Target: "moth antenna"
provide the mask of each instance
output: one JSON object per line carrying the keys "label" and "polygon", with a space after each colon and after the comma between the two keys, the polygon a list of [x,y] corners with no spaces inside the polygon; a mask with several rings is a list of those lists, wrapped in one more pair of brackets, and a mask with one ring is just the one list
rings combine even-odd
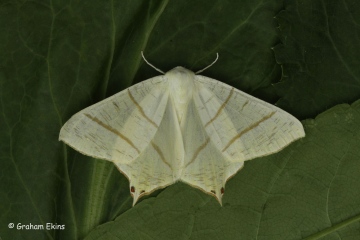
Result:
{"label": "moth antenna", "polygon": [[141,51],[142,58],[143,58],[146,63],[157,71],[163,74],[165,74],[163,71],[157,68],[148,62],[144,56],[143,51]]}
{"label": "moth antenna", "polygon": [[218,59],[219,55],[220,54],[216,53],[216,58],[211,64],[204,68],[196,72],[195,74],[197,74],[202,72],[210,67],[214,64],[215,64]]}

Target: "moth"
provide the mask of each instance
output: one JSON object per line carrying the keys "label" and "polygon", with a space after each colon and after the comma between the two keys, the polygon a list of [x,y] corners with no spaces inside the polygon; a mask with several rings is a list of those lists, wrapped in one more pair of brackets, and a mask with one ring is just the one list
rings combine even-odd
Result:
{"label": "moth", "polygon": [[69,119],[61,129],[59,139],[71,147],[85,155],[113,162],[116,166],[129,180],[129,186],[134,206],[140,197],[179,181],[184,182],[213,196],[222,204],[222,197],[225,191],[225,182],[244,166],[244,161],[271,154],[279,151],[294,141],[305,136],[303,126],[296,118],[279,108],[214,79],[197,74],[214,64],[218,57],[212,64],[196,73],[182,67],[177,67],[165,73],[151,65],[142,55],[145,62],[163,74],[136,84],[77,113]]}

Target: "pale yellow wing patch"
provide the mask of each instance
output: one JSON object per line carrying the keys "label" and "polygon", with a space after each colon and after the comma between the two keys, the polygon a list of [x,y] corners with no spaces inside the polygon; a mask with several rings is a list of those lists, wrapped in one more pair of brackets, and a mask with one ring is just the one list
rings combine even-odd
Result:
{"label": "pale yellow wing patch", "polygon": [[128,164],[124,164],[124,163],[115,159],[113,161],[120,171],[124,173],[128,177],[130,184],[130,191],[133,197],[133,206],[137,202],[139,198],[154,191],[155,190],[166,186],[172,184],[180,178],[180,172],[184,156],[183,145],[179,124],[177,123],[176,114],[171,101],[169,100],[164,112],[162,120],[159,125],[158,130],[149,144],[134,161]]}
{"label": "pale yellow wing patch", "polygon": [[305,136],[301,123],[291,115],[280,109],[259,99],[253,97],[218,81],[201,76],[196,76],[195,88],[193,98],[189,104],[182,133],[184,139],[185,159],[184,169],[181,180],[210,194],[214,195],[220,203],[225,186],[227,180],[243,167],[245,161],[277,152],[295,140]]}
{"label": "pale yellow wing patch", "polygon": [[305,136],[302,124],[294,117],[288,113],[274,106],[218,81],[202,76],[196,76],[198,92],[194,97],[195,104],[199,112],[199,115],[207,133],[218,148],[228,160],[235,162],[244,161],[271,154],[279,151],[295,140]]}
{"label": "pale yellow wing patch", "polygon": [[166,83],[162,77],[156,77],[135,85],[81,111],[71,117],[61,129],[59,139],[78,151],[86,155],[101,159],[112,161],[115,159],[125,163],[129,163],[138,157],[150,143],[158,129],[159,125],[162,120],[169,96]]}
{"label": "pale yellow wing patch", "polygon": [[182,173],[181,180],[195,187],[200,189],[209,194],[215,196],[221,205],[222,202],[222,195],[224,194],[226,181],[243,167],[243,162],[230,162],[224,155],[215,144],[214,135],[209,135],[201,121],[200,112],[194,102],[195,101],[191,101],[188,106],[187,118],[182,131],[184,138],[184,146],[185,152],[184,165],[184,169]]}

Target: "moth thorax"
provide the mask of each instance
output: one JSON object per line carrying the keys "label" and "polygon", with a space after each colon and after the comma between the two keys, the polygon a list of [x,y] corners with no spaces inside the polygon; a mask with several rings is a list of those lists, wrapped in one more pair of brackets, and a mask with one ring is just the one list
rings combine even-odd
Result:
{"label": "moth thorax", "polygon": [[172,98],[175,107],[179,122],[180,123],[187,109],[189,101],[190,101],[193,95],[194,83],[195,74],[191,71],[181,67],[177,67],[167,72],[165,76],[166,76],[169,82],[170,95]]}

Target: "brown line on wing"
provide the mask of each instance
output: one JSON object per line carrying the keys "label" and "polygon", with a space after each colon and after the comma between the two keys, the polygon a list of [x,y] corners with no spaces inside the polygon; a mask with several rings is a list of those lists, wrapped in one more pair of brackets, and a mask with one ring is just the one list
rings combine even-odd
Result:
{"label": "brown line on wing", "polygon": [[143,109],[142,108],[135,99],[131,93],[129,89],[126,90],[128,90],[128,94],[133,103],[134,103],[140,112],[143,117],[147,120],[154,126],[157,128],[158,128],[158,125],[154,122],[147,116],[146,115]]}
{"label": "brown line on wing", "polygon": [[115,129],[108,125],[107,125],[97,118],[85,113],[84,115],[104,128],[115,134],[121,138],[125,141],[131,146],[139,153],[140,153],[140,151],[129,138],[128,138]]}
{"label": "brown line on wing", "polygon": [[168,166],[169,166],[170,169],[172,169],[171,165],[167,162],[159,146],[157,145],[152,141],[151,142],[152,146],[158,154],[163,162]]}
{"label": "brown line on wing", "polygon": [[111,103],[116,107],[118,111],[120,111],[120,107],[114,102]]}
{"label": "brown line on wing", "polygon": [[210,141],[210,137],[208,137],[202,145],[198,147],[198,148],[195,152],[191,160],[186,164],[185,168],[191,164],[191,163],[195,161],[195,160],[199,154],[207,145]]}
{"label": "brown line on wing", "polygon": [[221,112],[224,108],[230,99],[234,91],[234,88],[232,88],[229,95],[228,96],[221,106],[219,108],[217,112],[213,118],[208,121],[205,125],[205,128],[210,124],[219,116]]}
{"label": "brown line on wing", "polygon": [[223,152],[227,150],[231,145],[232,144],[239,138],[244,134],[255,128],[261,123],[272,117],[276,112],[271,112],[270,114],[264,117],[258,121],[246,128],[231,139],[228,143],[224,148],[222,151]]}

